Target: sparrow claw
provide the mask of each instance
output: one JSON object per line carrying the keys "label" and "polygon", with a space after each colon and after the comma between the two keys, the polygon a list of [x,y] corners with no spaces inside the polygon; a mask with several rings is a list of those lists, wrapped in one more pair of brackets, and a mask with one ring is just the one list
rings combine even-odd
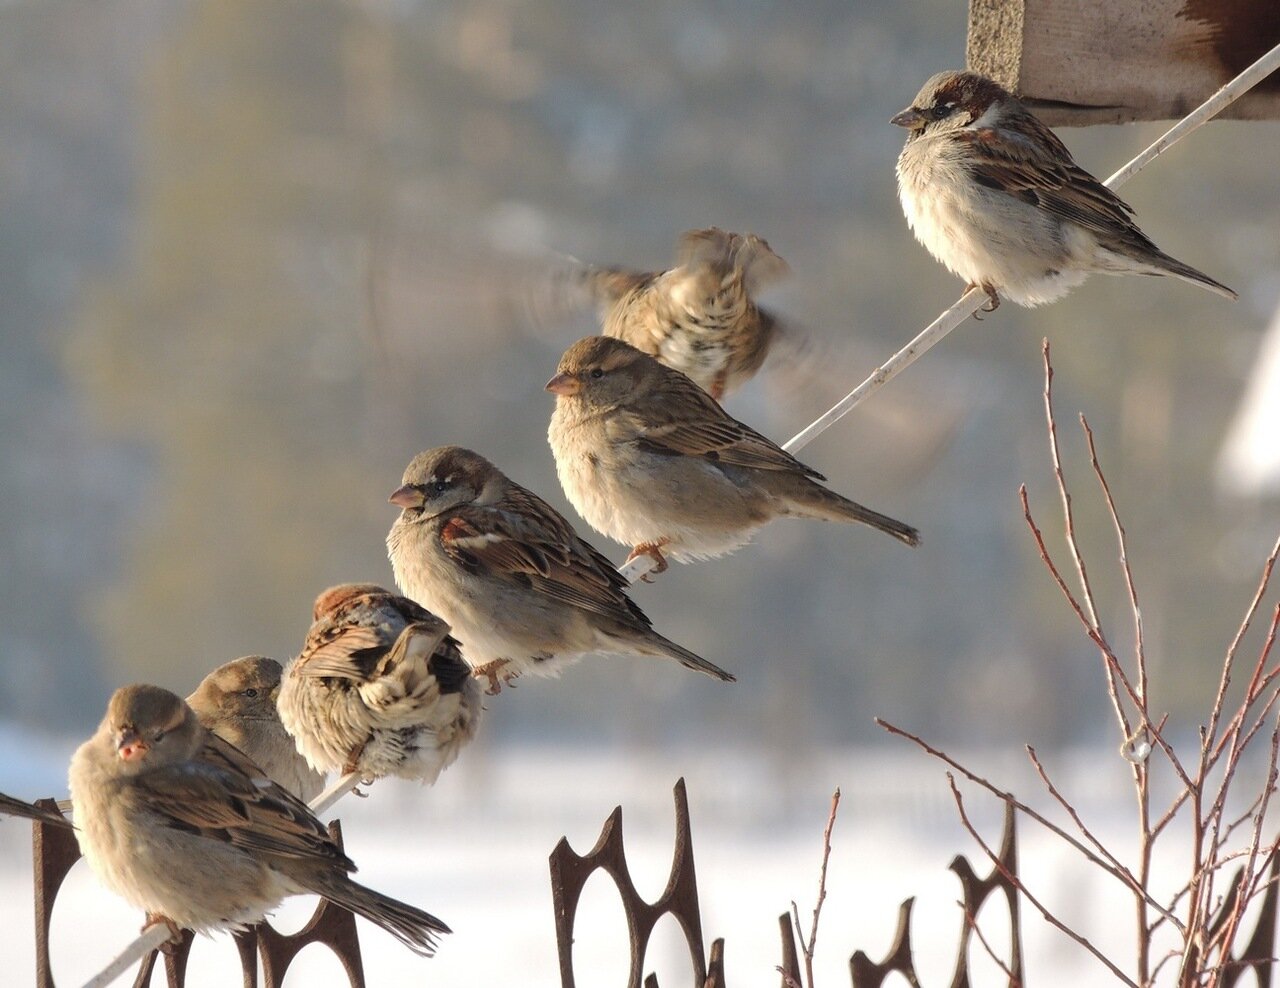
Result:
{"label": "sparrow claw", "polygon": [[181,942],[182,936],[182,930],[171,920],[167,917],[157,913],[147,913],[144,924],[139,932],[144,933],[152,927],[161,924],[167,926],[171,936],[159,948],[163,953],[170,954],[175,946]]}
{"label": "sparrow claw", "polygon": [[510,685],[516,674],[511,673],[504,676],[500,674],[504,667],[510,664],[510,659],[501,658],[474,668],[472,675],[476,678],[483,678],[488,680],[488,684],[485,690],[486,695],[495,696],[499,694],[504,683]]}
{"label": "sparrow claw", "polygon": [[645,543],[635,546],[625,561],[624,566],[630,563],[641,556],[648,556],[656,564],[652,570],[641,576],[641,580],[646,583],[652,583],[650,576],[661,574],[668,569],[668,564],[660,549],[669,544],[670,540],[665,538],[655,542]]}
{"label": "sparrow claw", "polygon": [[368,743],[367,739],[351,750],[342,771],[343,776],[355,773],[357,770],[358,763]]}
{"label": "sparrow claw", "polygon": [[987,313],[993,312],[999,307],[1001,300],[997,290],[994,286],[988,283],[978,284],[970,281],[965,287],[965,293],[975,289],[981,289],[987,296],[989,300],[973,313],[973,318],[977,321],[984,321],[978,312]]}

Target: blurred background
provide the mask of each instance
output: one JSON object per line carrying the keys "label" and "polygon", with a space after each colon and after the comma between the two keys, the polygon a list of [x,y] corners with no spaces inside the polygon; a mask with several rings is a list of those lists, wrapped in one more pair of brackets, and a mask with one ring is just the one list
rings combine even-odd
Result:
{"label": "blurred background", "polygon": [[[592,330],[591,314],[534,321],[525,302],[555,253],[654,270],[669,265],[681,231],[708,225],[764,235],[795,273],[764,301],[809,332],[822,359],[802,372],[763,374],[727,403],[730,411],[781,443],[845,393],[957,297],[962,286],[912,240],[897,203],[893,168],[904,134],[887,123],[934,70],[963,64],[966,10],[960,2],[482,0],[14,2],[0,3],[0,251],[0,738],[8,739],[0,789],[31,798],[61,790],[62,754],[91,731],[116,685],[146,679],[186,694],[214,665],[249,652],[289,659],[303,640],[314,594],[336,581],[392,579],[382,543],[396,510],[385,502],[413,453],[448,442],[474,447],[571,517],[544,436],[553,401],[542,389],[567,344]],[[530,750],[606,753],[656,767],[647,791],[663,816],[682,752],[733,751],[754,764],[770,818],[800,819],[816,843],[832,781],[848,785],[892,743],[872,722],[877,715],[962,747],[1115,748],[1097,657],[1041,565],[1017,503],[1024,482],[1052,550],[1063,549],[1043,421],[1040,339],[1051,339],[1063,451],[1105,626],[1124,647],[1130,625],[1109,520],[1093,486],[1074,413],[1087,412],[1128,533],[1159,709],[1194,731],[1280,522],[1280,347],[1272,344],[1272,378],[1257,378],[1266,328],[1280,301],[1280,123],[1215,122],[1154,163],[1123,191],[1160,247],[1240,291],[1237,305],[1168,279],[1094,279],[1055,306],[973,320],[802,454],[838,490],[922,529],[915,552],[868,530],[783,521],[727,560],[674,568],[634,594],[660,630],[739,676],[729,689],[665,663],[588,659],[558,682],[528,681],[490,701],[481,741],[461,759],[452,806],[465,807]],[[1153,124],[1061,132],[1082,166],[1106,177],[1164,128]],[[583,840],[617,801],[605,768]],[[593,539],[620,562],[626,549]],[[794,769],[823,760],[816,779]],[[24,758],[38,744],[58,757]]]}

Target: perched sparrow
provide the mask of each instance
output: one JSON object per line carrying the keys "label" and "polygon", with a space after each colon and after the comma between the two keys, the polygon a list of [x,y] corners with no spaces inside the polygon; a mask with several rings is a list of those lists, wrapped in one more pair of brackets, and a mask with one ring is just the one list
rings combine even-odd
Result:
{"label": "perched sparrow", "polygon": [[774,315],[758,306],[753,297],[763,286],[788,274],[788,266],[761,237],[726,232],[715,227],[685,232],[680,238],[676,268],[655,273],[585,266],[576,271],[576,278],[599,304],[604,334],[625,341],[686,374],[718,400],[757,373],[778,336],[791,332]]}
{"label": "perched sparrow", "polygon": [[1161,252],[1133,221],[1131,208],[1076,163],[1062,142],[1017,99],[995,82],[971,72],[942,72],[928,80],[911,105],[891,119],[910,132],[897,164],[898,193],[909,224],[919,241],[950,270],[987,293],[992,309],[1000,302],[997,291],[1020,305],[1033,306],[1055,300],[1093,273],[1171,275],[1234,300],[1236,293],[1213,279]]}
{"label": "perched sparrow", "polygon": [[26,818],[48,824],[64,827],[71,827],[72,823],[55,810],[48,809],[30,804],[0,792],[0,815],[6,815]]}
{"label": "perched sparrow", "polygon": [[310,763],[321,771],[358,772],[368,782],[387,774],[432,783],[476,732],[481,708],[480,691],[446,624],[414,602],[371,584],[345,584],[330,588],[317,597],[313,610],[313,622],[300,655],[288,667],[279,700],[281,717]]}
{"label": "perched sparrow", "polygon": [[194,711],[203,726],[236,747],[256,763],[268,776],[306,803],[313,799],[323,790],[324,776],[310,768],[282,723],[277,707],[277,696],[280,690],[282,673],[280,664],[271,658],[248,656],[226,663],[208,675],[186,701]]}
{"label": "perched sparrow", "polygon": [[627,594],[627,583],[606,558],[577,535],[567,520],[539,497],[509,479],[479,454],[457,447],[441,447],[421,453],[411,461],[390,501],[403,509],[386,539],[397,584],[404,593],[448,620],[476,674],[489,677],[491,691],[498,690],[498,675],[508,680],[522,673],[557,675],[570,660],[595,651],[672,657],[688,668],[730,682],[735,677],[653,631],[649,620]]}
{"label": "perched sparrow", "polygon": [[77,750],[70,765],[69,780],[80,848],[97,878],[132,904],[148,911],[148,925],[159,922],[200,931],[242,927],[260,920],[286,896],[310,892],[325,897],[379,925],[418,954],[432,954],[438,934],[450,931],[435,917],[354,883],[347,875],[356,869],[304,804],[270,779],[244,754],[201,726],[192,710],[176,695],[154,686],[136,685],[117,690],[95,735]]}
{"label": "perched sparrow", "polygon": [[866,523],[910,545],[918,544],[917,530],[839,496],[816,483],[822,476],[726,413],[688,378],[619,340],[589,336],[568,348],[547,388],[558,397],[548,433],[560,481],[568,499],[594,529],[634,548],[630,559],[642,554],[652,556],[660,573],[665,568],[664,547],[678,560],[718,556],[745,543],[756,529],[776,517],[791,516]]}

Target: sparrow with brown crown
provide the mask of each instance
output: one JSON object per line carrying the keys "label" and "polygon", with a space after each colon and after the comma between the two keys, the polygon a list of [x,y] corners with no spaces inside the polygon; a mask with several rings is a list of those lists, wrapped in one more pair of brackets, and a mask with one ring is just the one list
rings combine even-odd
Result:
{"label": "sparrow with brown crown", "polygon": [[187,700],[203,726],[234,746],[255,762],[268,776],[305,802],[310,802],[323,790],[324,776],[310,767],[282,722],[277,702],[282,676],[281,664],[272,659],[260,656],[246,656],[225,664],[209,674]]}
{"label": "sparrow with brown crown", "polygon": [[367,782],[390,775],[431,784],[476,734],[481,712],[480,690],[446,623],[411,600],[372,584],[352,583],[330,587],[315,598],[312,623],[300,655],[287,667],[278,702],[283,722],[312,766],[322,772],[358,773]]}
{"label": "sparrow with brown crown", "polygon": [[673,658],[687,668],[726,682],[735,677],[654,631],[648,618],[627,594],[627,583],[608,559],[578,536],[568,521],[546,502],[508,477],[480,454],[450,445],[423,452],[411,461],[390,501],[403,509],[386,537],[389,555],[399,590],[449,622],[476,674],[489,678],[492,693],[519,674],[554,676],[584,654],[599,652]]}
{"label": "sparrow with brown crown", "polygon": [[439,935],[450,931],[438,918],[353,882],[348,874],[356,869],[305,804],[272,780],[242,752],[203,727],[188,704],[169,691],[147,684],[117,689],[95,734],[76,751],[70,764],[69,781],[80,848],[92,871],[106,886],[148,914],[148,926],[164,921],[176,936],[180,927],[200,932],[241,928],[259,921],[287,895],[316,893],[375,923],[418,954],[432,955]]}
{"label": "sparrow with brown crown", "polygon": [[1169,275],[1234,300],[1236,293],[1212,278],[1160,251],[1133,221],[1131,208],[1096,178],[1078,166],[1065,146],[1024,104],[997,83],[976,73],[947,71],[930,78],[910,105],[891,120],[910,131],[897,163],[898,195],[911,230],[940,263],[989,295],[988,312],[999,304],[1001,294],[1023,307],[1052,302],[1093,274]]}
{"label": "sparrow with brown crown", "polygon": [[726,412],[686,376],[621,341],[599,335],[578,341],[566,351],[546,389],[557,395],[548,435],[562,488],[577,511],[595,530],[634,548],[628,560],[649,554],[660,572],[666,568],[664,552],[681,561],[722,555],[746,543],[755,531],[774,518],[790,516],[866,524],[914,547],[920,539],[914,528],[844,498],[819,484],[822,476]]}

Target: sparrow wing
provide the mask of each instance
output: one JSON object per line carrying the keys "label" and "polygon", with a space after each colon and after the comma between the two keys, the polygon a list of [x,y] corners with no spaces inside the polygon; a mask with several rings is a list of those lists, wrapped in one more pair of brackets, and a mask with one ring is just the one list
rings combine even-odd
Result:
{"label": "sparrow wing", "polygon": [[445,551],[461,565],[516,582],[568,604],[610,618],[649,626],[648,620],[626,594],[627,583],[608,558],[578,537],[566,520],[556,510],[532,492],[513,483],[497,505],[487,506],[473,504],[460,507],[440,531]]}
{"label": "sparrow wing", "polygon": [[174,826],[248,851],[337,865],[345,871],[354,871],[354,865],[340,850],[307,806],[271,779],[245,754],[211,733],[202,749],[189,761],[152,770],[135,777],[134,785],[152,812],[171,821]]}
{"label": "sparrow wing", "polygon": [[1030,113],[1018,113],[1009,125],[963,129],[954,133],[953,139],[964,143],[969,151],[965,158],[975,180],[986,187],[1004,192],[1045,211],[1110,238],[1135,239],[1146,247],[1152,244],[1131,219],[1133,210],[1113,192],[1076,164],[1067,148],[1051,130]]}
{"label": "sparrow wing", "polygon": [[749,468],[798,473],[821,480],[821,475],[803,464],[764,436],[728,415],[710,396],[684,375],[668,370],[654,390],[628,404],[615,421],[619,440],[626,432],[642,449],[663,455],[693,456],[717,463]]}
{"label": "sparrow wing", "polygon": [[411,600],[384,591],[356,596],[313,623],[295,666],[296,674],[314,677],[331,677],[363,682],[377,675],[377,668],[407,624],[414,621],[437,622],[437,618]]}

